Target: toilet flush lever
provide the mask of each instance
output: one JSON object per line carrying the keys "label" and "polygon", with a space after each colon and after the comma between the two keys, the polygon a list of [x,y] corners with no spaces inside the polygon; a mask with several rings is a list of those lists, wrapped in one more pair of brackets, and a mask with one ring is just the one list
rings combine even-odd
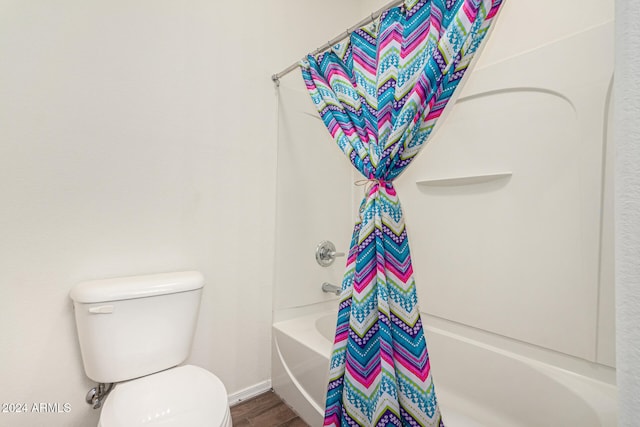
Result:
{"label": "toilet flush lever", "polygon": [[91,307],[88,309],[89,313],[98,314],[110,314],[114,312],[114,306],[112,305],[105,305],[103,306]]}

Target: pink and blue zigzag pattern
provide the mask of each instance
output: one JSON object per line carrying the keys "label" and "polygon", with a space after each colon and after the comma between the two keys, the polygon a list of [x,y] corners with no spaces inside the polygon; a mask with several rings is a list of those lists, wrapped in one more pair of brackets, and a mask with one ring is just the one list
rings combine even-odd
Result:
{"label": "pink and blue zigzag pattern", "polygon": [[354,32],[349,41],[316,58],[309,56],[302,72],[309,93],[326,126],[342,151],[369,182],[352,237],[339,307],[339,313],[331,362],[324,426],[444,426],[433,385],[430,362],[419,312],[408,241],[402,210],[393,182],[413,160],[427,140],[444,109],[462,79],[501,5],[502,0],[406,0],[402,8],[394,8],[383,13],[378,29],[366,27]]}

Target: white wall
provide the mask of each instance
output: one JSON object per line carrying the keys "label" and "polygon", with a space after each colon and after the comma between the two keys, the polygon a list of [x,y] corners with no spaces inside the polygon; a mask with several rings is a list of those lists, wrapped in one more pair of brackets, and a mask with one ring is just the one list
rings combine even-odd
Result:
{"label": "white wall", "polygon": [[616,261],[617,357],[619,400],[619,426],[624,427],[636,426],[640,417],[640,327],[640,218],[640,121],[640,84],[638,77],[640,70],[640,29],[636,26],[640,16],[640,6],[637,2],[629,0],[618,0],[616,4],[616,70],[615,91],[616,95],[615,112],[616,172],[616,195],[615,199],[616,219]]}
{"label": "white wall", "polygon": [[298,72],[283,79],[278,92],[279,118],[276,236],[276,250],[274,304],[275,321],[282,320],[292,313],[289,309],[324,301],[335,301],[335,296],[321,292],[321,285],[324,281],[340,286],[344,272],[345,258],[340,258],[329,267],[321,267],[315,260],[316,246],[325,239],[334,243],[338,251],[347,252],[353,225],[349,207],[351,202],[352,167],[333,141],[319,117]]}
{"label": "white wall", "polygon": [[[321,240],[329,240],[335,243],[338,251],[347,251],[353,225],[350,207],[352,199],[352,192],[350,184],[353,180],[352,167],[333,141],[319,117],[304,85],[299,69],[282,78],[278,93],[278,154],[276,236],[274,307],[274,315],[277,320],[285,318],[292,313],[289,309],[325,301],[334,301],[335,297],[321,292],[321,284],[326,281],[340,286],[344,268],[344,257],[328,268],[320,267],[315,260],[315,248]],[[298,45],[290,55],[285,65],[322,45],[361,19],[363,15],[360,1],[340,2],[340,13],[331,14],[329,10],[308,9],[313,11],[306,21],[290,19],[288,23],[290,32],[298,36],[304,33],[305,25],[322,26],[316,39]],[[298,13],[304,14],[306,8],[298,5]]]}
{"label": "white wall", "polygon": [[276,103],[270,75],[357,17],[346,15],[330,21],[332,7],[317,7],[309,1],[119,1],[1,1],[0,6],[0,373],[0,402],[71,403],[70,414],[0,414],[0,426],[87,426],[96,424],[97,413],[84,403],[84,395],[93,384],[83,374],[68,291],[82,280],[198,268],[207,280],[191,362],[219,374],[231,394],[268,381],[271,310],[275,208],[276,140]]}

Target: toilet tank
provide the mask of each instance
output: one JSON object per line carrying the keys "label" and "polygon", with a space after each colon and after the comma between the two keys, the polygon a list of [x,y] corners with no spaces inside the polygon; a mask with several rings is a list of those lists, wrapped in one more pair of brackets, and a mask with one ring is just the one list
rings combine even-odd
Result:
{"label": "toilet tank", "polygon": [[113,383],[143,376],[164,370],[182,363],[189,355],[196,326],[201,294],[204,283],[203,275],[195,271],[187,271],[90,281],[79,283],[69,293],[73,301],[78,335],[85,372],[90,379],[102,383]]}

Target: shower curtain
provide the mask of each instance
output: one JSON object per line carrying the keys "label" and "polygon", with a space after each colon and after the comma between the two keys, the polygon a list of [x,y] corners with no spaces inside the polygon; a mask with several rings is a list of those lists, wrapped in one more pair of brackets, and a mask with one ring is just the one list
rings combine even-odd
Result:
{"label": "shower curtain", "polygon": [[340,148],[365,179],[365,196],[360,207],[360,218],[354,227],[339,305],[339,315],[330,367],[324,426],[444,426],[434,390],[428,353],[417,303],[415,285],[403,215],[393,182],[411,162],[427,140],[437,121],[462,78],[501,5],[502,0],[406,0],[402,6],[383,12],[379,22],[355,31],[347,41],[316,57],[309,56],[302,66],[302,75],[312,99],[327,128]]}

